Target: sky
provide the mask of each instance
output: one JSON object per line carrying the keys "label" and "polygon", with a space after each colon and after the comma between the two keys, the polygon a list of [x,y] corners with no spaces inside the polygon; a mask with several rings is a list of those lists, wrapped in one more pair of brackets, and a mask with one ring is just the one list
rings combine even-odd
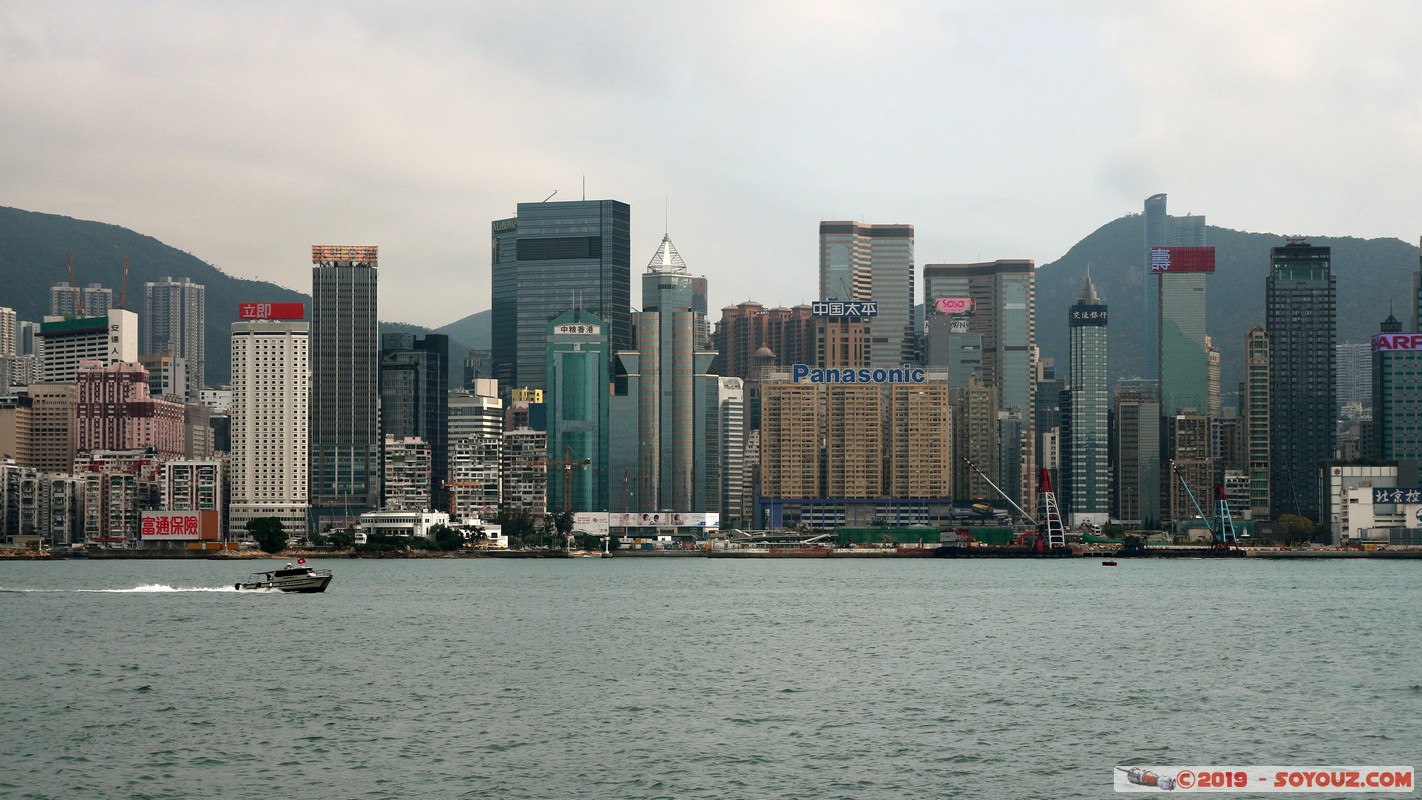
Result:
{"label": "sky", "polygon": [[1416,239],[1422,228],[1422,50],[1422,4],[1411,2],[1109,2],[730,0],[715,2],[401,2],[0,0],[0,205],[117,224],[160,239],[237,277],[263,279],[309,293],[311,244],[380,245],[380,318],[437,327],[490,307],[489,223],[546,197],[622,200],[632,207],[633,296],[664,232],[669,234],[693,274],[708,276],[712,310],[752,298],[770,307],[816,300],[818,222],[837,219],[914,224],[918,264],[1023,258],[1049,263],[1102,224],[1140,209],[1145,196],[1167,191],[1172,213],[1206,213],[1210,224],[1256,232]]}

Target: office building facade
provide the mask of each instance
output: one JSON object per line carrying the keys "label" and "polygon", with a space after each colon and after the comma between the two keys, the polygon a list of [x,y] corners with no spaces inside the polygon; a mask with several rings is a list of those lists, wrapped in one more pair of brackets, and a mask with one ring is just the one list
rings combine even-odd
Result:
{"label": "office building facade", "polygon": [[491,249],[492,329],[492,369],[502,388],[545,388],[547,363],[547,325],[553,318],[570,308],[581,307],[601,318],[608,327],[608,342],[612,351],[632,349],[631,317],[630,206],[614,200],[520,203],[515,218],[493,221]]}
{"label": "office building facade", "polygon": [[309,449],[311,401],[310,329],[307,322],[298,320],[253,320],[231,324],[230,479],[229,536],[243,539],[248,521],[270,516],[279,519],[290,537],[305,536],[308,522]]}
{"label": "office building facade", "polygon": [[308,489],[313,531],[320,532],[329,517],[341,528],[353,523],[362,511],[377,508],[380,502],[379,357],[377,310],[378,247],[372,246],[312,246],[313,280],[310,344],[311,400]]}
{"label": "office building facade", "polygon": [[1335,425],[1336,283],[1329,247],[1312,245],[1302,238],[1291,238],[1287,244],[1270,250],[1270,273],[1266,279],[1266,325],[1270,346],[1270,415],[1272,519],[1292,513],[1319,522],[1322,508],[1321,463],[1334,455],[1336,436]]}
{"label": "office building facade", "polygon": [[1107,357],[1108,307],[1100,299],[1088,275],[1081,293],[1069,312],[1070,354],[1070,423],[1065,438],[1070,442],[1064,460],[1066,495],[1069,501],[1065,508],[1068,524],[1075,526],[1085,522],[1099,525],[1109,521],[1111,500],[1110,492],[1109,415]]}
{"label": "office building facade", "polygon": [[916,332],[913,326],[913,310],[915,295],[914,226],[905,224],[873,224],[854,221],[823,221],[819,228],[819,300],[872,301],[877,304],[877,314],[869,318],[869,366],[890,368],[915,360]]}
{"label": "office building facade", "polygon": [[[419,437],[428,446],[430,462],[425,490],[426,504],[443,511],[448,505],[446,486],[448,466],[449,394],[448,384],[449,364],[448,336],[440,334],[417,335],[404,333],[382,335],[380,370],[380,409],[381,431],[387,443],[392,436],[398,441],[410,437]],[[382,488],[383,498],[387,505],[392,495],[389,489]],[[390,463],[388,453],[385,458],[386,472]]]}
{"label": "office building facade", "polygon": [[968,300],[972,310],[963,333],[980,337],[982,380],[998,389],[1000,453],[995,481],[1026,509],[1035,504],[1036,488],[1034,409],[1037,349],[1035,337],[1035,266],[1031,260],[1000,260],[992,262],[965,264],[929,264],[924,267],[924,307],[937,306],[937,300]]}
{"label": "office building facade", "polygon": [[181,358],[186,365],[188,393],[185,398],[196,400],[201,389],[205,387],[205,287],[186,278],[175,280],[167,276],[161,281],[144,283],[144,314],[141,320],[140,355],[155,356],[167,355]]}

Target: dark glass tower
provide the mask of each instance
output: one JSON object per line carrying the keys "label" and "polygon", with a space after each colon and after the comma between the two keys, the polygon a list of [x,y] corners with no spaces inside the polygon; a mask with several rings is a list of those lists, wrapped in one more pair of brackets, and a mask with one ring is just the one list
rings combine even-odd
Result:
{"label": "dark glass tower", "polygon": [[579,306],[606,322],[610,351],[632,349],[630,290],[630,206],[613,200],[519,203],[517,217],[492,222],[492,360],[495,377],[507,388],[546,388],[548,322],[564,311]]}
{"label": "dark glass tower", "polygon": [[448,336],[432,333],[421,337],[406,333],[386,334],[381,337],[380,388],[380,409],[381,431],[384,436],[419,437],[429,446],[431,455],[431,482],[429,493],[433,510],[448,509],[448,495],[443,484],[448,478]]}
{"label": "dark glass tower", "polygon": [[362,512],[379,506],[380,445],[378,416],[377,253],[376,246],[314,246],[310,355],[312,374],[311,387],[309,490],[313,533],[322,530],[323,520],[340,516],[343,525]]}
{"label": "dark glass tower", "polygon": [[1064,438],[1070,443],[1063,454],[1064,478],[1067,500],[1066,511],[1073,526],[1085,521],[1102,524],[1109,520],[1111,497],[1111,474],[1109,462],[1109,440],[1107,360],[1108,307],[1099,298],[1088,274],[1076,304],[1070,307],[1070,369],[1071,389],[1070,424],[1064,423]]}
{"label": "dark glass tower", "polygon": [[1270,463],[1271,515],[1276,520],[1281,514],[1297,514],[1318,522],[1322,505],[1320,467],[1325,459],[1333,458],[1336,437],[1335,428],[1336,277],[1331,274],[1331,248],[1311,245],[1301,238],[1291,238],[1285,246],[1270,249],[1271,272],[1266,280],[1266,325],[1270,349],[1270,436],[1272,455]]}

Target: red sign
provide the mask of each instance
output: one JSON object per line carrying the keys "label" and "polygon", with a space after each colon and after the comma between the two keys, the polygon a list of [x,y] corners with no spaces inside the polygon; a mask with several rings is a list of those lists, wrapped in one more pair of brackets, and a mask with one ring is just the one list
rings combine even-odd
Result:
{"label": "red sign", "polygon": [[239,319],[247,320],[262,319],[304,319],[304,302],[245,302],[239,304]]}
{"label": "red sign", "polygon": [[1372,352],[1400,350],[1404,351],[1415,350],[1422,350],[1422,334],[1414,333],[1397,333],[1393,334],[1378,334],[1372,337]]}
{"label": "red sign", "polygon": [[140,533],[144,540],[216,540],[219,535],[219,516],[217,511],[210,510],[200,511],[141,511]]}
{"label": "red sign", "polygon": [[1194,246],[1190,247],[1154,247],[1151,251],[1151,272],[1172,272],[1213,273],[1215,269],[1215,248],[1211,246]]}

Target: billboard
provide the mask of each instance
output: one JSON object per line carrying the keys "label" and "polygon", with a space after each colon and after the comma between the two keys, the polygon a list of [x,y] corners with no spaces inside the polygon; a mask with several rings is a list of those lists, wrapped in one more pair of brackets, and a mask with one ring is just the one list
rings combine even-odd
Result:
{"label": "billboard", "polygon": [[668,512],[618,513],[614,512],[606,515],[608,517],[607,524],[612,527],[621,528],[652,527],[704,528],[719,528],[719,513]]}
{"label": "billboard", "polygon": [[1151,252],[1151,272],[1165,272],[1180,273],[1184,272],[1201,273],[1213,273],[1215,269],[1215,248],[1211,246],[1192,246],[1188,247],[1152,247]]}
{"label": "billboard", "polygon": [[1403,350],[1417,350],[1422,351],[1422,334],[1414,333],[1384,333],[1372,336],[1372,352]]}
{"label": "billboard", "polygon": [[378,246],[358,246],[312,245],[312,263],[331,262],[354,262],[377,263]]}
{"label": "billboard", "polygon": [[811,304],[812,316],[821,317],[877,317],[877,301],[836,301],[816,301]]}
{"label": "billboard", "polygon": [[933,304],[938,314],[969,316],[973,314],[975,303],[971,298],[961,297],[954,297],[950,298],[937,298]]}
{"label": "billboard", "polygon": [[140,535],[143,540],[164,541],[187,540],[215,540],[219,538],[218,512],[214,510],[203,511],[141,511]]}
{"label": "billboard", "polygon": [[276,319],[281,320],[291,319],[296,320],[304,319],[305,315],[304,309],[305,305],[301,302],[244,302],[239,304],[238,319],[245,320]]}
{"label": "billboard", "polygon": [[609,512],[573,512],[573,531],[598,536],[608,536],[609,524]]}
{"label": "billboard", "polygon": [[924,383],[927,379],[927,370],[906,364],[901,368],[886,369],[850,368],[815,368],[805,364],[796,364],[791,367],[793,382],[798,383],[804,381],[812,384],[829,383],[837,384],[866,383],[882,384],[889,383]]}

